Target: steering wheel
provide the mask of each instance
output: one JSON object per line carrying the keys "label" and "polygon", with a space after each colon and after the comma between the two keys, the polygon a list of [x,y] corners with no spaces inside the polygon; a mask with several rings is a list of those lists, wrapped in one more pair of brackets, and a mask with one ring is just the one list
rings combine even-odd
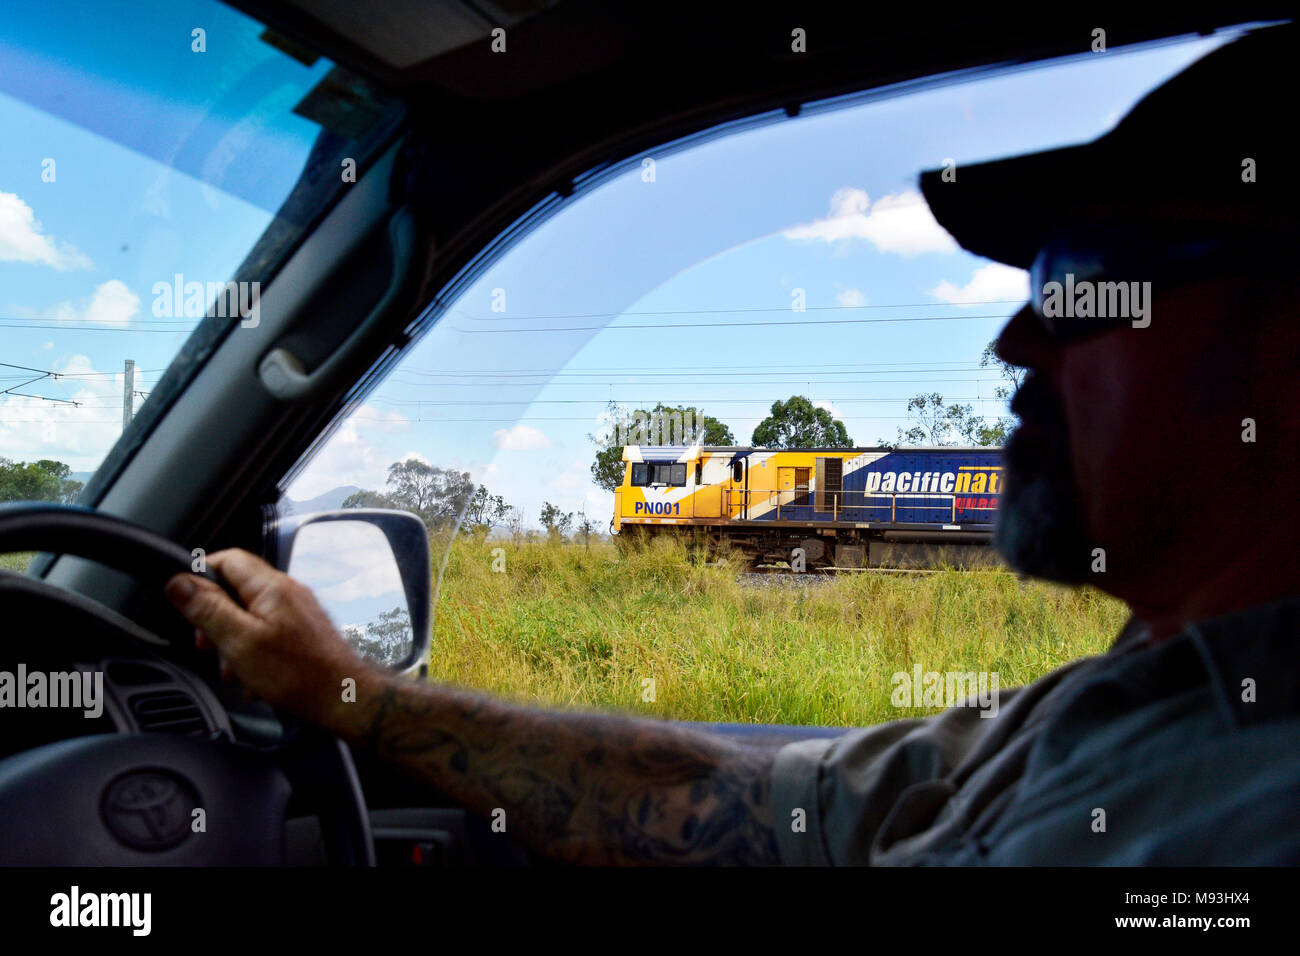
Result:
{"label": "steering wheel", "polygon": [[[282,745],[270,748],[251,746],[220,730],[204,738],[156,732],[94,734],[38,746],[0,761],[0,863],[26,865],[274,865],[286,862],[285,809],[293,792],[319,814],[326,858],[330,864],[373,866],[375,859],[368,815],[355,766],[344,742],[318,729],[277,717],[288,727]],[[0,506],[0,552],[39,551],[85,557],[129,574],[163,598],[163,584],[176,573],[191,572],[191,552],[143,527],[84,507],[41,503]],[[101,604],[39,579],[4,572],[0,582],[0,611],[12,624],[15,608],[36,612],[38,621],[79,621],[101,629],[110,626],[148,644],[166,643]],[[214,570],[201,574],[231,590]]]}

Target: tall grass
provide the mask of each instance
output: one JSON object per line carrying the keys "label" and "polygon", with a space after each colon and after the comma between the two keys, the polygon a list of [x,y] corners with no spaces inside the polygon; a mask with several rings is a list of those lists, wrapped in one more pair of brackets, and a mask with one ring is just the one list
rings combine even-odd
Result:
{"label": "tall grass", "polygon": [[[996,671],[1001,688],[1027,683],[1071,659],[1104,651],[1126,618],[1123,605],[1093,590],[1071,590],[1019,579],[1007,570],[947,571],[916,575],[852,574],[829,579],[790,575],[756,581],[729,567],[698,563],[669,541],[622,553],[610,545],[520,544],[462,538],[451,549],[436,608],[430,676],[538,704],[615,709],[674,719],[824,725],[862,725],[935,711],[918,708],[902,712],[890,702],[895,672]],[[504,571],[493,571],[494,557],[504,558]]]}
{"label": "tall grass", "polygon": [[0,554],[0,569],[20,573],[25,572],[31,561],[35,556],[35,552],[14,552],[10,553]]}

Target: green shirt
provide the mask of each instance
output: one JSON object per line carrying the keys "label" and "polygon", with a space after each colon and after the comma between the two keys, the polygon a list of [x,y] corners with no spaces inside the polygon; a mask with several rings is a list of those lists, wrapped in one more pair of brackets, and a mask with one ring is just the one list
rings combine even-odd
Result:
{"label": "green shirt", "polygon": [[784,862],[792,864],[881,865],[1297,865],[1300,857],[1300,599],[1288,599],[1200,623],[1153,647],[1145,643],[1145,630],[1131,620],[1108,653],[1066,665],[1030,685],[999,692],[995,715],[981,717],[977,706],[958,706],[930,718],[897,720],[837,737],[790,743],[779,750],[772,775],[777,842]]}

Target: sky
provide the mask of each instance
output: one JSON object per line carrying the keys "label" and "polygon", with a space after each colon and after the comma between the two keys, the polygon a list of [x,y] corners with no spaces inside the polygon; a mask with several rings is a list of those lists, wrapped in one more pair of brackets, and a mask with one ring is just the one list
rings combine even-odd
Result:
{"label": "sky", "polygon": [[[464,471],[521,510],[531,526],[547,501],[607,524],[613,496],[593,486],[589,472],[606,406],[689,405],[724,421],[743,445],[774,400],[802,394],[843,420],[855,444],[872,445],[907,426],[907,398],[931,390],[993,418],[1005,413],[996,368],[979,368],[979,354],[1028,294],[1025,273],[970,256],[935,223],[916,187],[918,173],[952,160],[962,164],[1090,140],[1105,132],[1146,92],[1224,40],[1223,36],[1079,57],[892,97],[841,101],[688,145],[641,154],[599,185],[579,192],[487,268],[302,470],[286,493],[299,501],[348,485],[381,490],[389,463],[411,457]],[[23,62],[23,77],[0,82],[0,362],[38,370],[0,369],[0,397],[0,458],[62,460],[79,472],[94,471],[121,432],[123,360],[137,363],[137,409],[196,321],[153,314],[153,286],[178,274],[204,281],[226,280],[270,222],[318,130],[289,110],[329,67],[323,60],[308,68],[256,40],[260,27],[226,8],[204,3],[142,21],[135,51],[98,42],[106,24],[27,11],[0,24],[0,62]],[[198,17],[223,57],[193,53],[189,27]],[[50,158],[57,162],[54,182],[42,178]],[[806,311],[792,309],[801,289]]]}

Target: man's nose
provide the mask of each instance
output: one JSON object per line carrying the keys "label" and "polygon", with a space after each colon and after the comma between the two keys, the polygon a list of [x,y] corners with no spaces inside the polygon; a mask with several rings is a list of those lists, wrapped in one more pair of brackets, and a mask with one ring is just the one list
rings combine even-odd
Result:
{"label": "man's nose", "polygon": [[1010,319],[997,338],[994,351],[1002,361],[1015,366],[1033,369],[1045,369],[1050,365],[1055,348],[1031,306],[1027,304]]}

